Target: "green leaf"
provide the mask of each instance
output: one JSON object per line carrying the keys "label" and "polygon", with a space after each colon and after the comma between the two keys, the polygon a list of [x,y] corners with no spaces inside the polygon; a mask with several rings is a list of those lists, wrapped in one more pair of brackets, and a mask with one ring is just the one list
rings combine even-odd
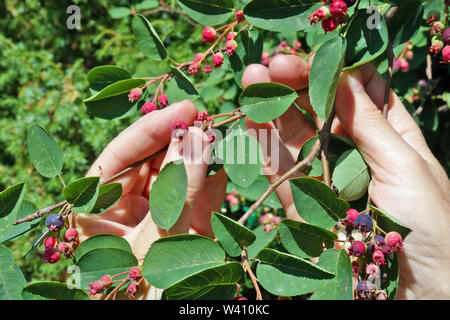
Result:
{"label": "green leaf", "polygon": [[320,118],[326,120],[330,114],[334,103],[336,91],[341,71],[344,61],[346,46],[346,41],[340,37],[336,37],[327,41],[320,47],[315,56],[312,64],[309,79],[309,93],[311,104],[313,109]]}
{"label": "green leaf", "polygon": [[398,253],[394,252],[392,257],[386,256],[386,264],[381,266],[380,265],[380,270],[381,274],[386,274],[386,276],[381,283],[381,290],[385,291],[389,300],[395,300],[396,296],[398,292],[399,278],[399,268]]}
{"label": "green leaf", "polygon": [[33,124],[29,129],[27,135],[27,146],[30,157],[37,171],[42,175],[49,178],[54,177],[61,173],[61,170],[63,166],[63,153],[52,137],[41,127],[37,124]]}
{"label": "green leaf", "polygon": [[378,225],[381,229],[387,233],[393,231],[398,232],[402,236],[403,240],[407,237],[412,230],[401,222],[391,215],[380,209],[372,205],[369,206],[371,210],[376,213],[375,219]]}
{"label": "green leaf", "polygon": [[389,22],[388,27],[388,31],[392,42],[392,46],[395,47],[399,45],[404,43],[412,38],[419,29],[423,22],[423,13],[424,9],[422,3],[417,0],[409,1],[407,5],[400,5],[392,19]]}
{"label": "green leaf", "polygon": [[85,240],[81,244],[77,249],[74,257],[77,261],[81,259],[82,256],[91,251],[98,249],[116,249],[127,252],[132,253],[132,250],[128,242],[122,237],[111,234],[97,234]]}
{"label": "green leaf", "polygon": [[289,219],[283,219],[281,223],[279,231],[282,244],[287,250],[290,253],[303,258],[316,257],[320,256],[323,250],[324,244],[328,248],[334,247],[334,242],[337,238],[336,234],[318,226],[300,222]]}
{"label": "green leaf", "polygon": [[255,272],[260,283],[266,290],[275,295],[288,296],[295,296],[309,293],[322,286],[324,282],[334,277],[333,273],[319,267],[308,261],[289,254],[284,253],[271,249],[263,249],[257,257],[260,261]]}
{"label": "green leaf", "polygon": [[352,300],[352,264],[345,250],[330,249],[323,252],[320,257],[317,266],[321,267],[326,270],[335,274],[334,278],[327,281],[319,288],[316,289],[315,292],[311,298],[313,300]]}
{"label": "green leaf", "polygon": [[171,72],[174,78],[170,80],[168,84],[167,93],[170,98],[171,103],[187,99],[193,101],[197,99],[200,95],[192,82],[185,74],[180,71],[175,67],[171,66]]}
{"label": "green leaf", "polygon": [[201,24],[215,26],[213,25],[223,24],[232,14],[234,6],[233,0],[210,0],[206,1],[200,0],[177,0],[178,3],[186,14],[190,17],[195,21]]}
{"label": "green leaf", "polygon": [[158,0],[146,0],[136,5],[136,10],[147,10],[156,8],[160,5],[159,4]]}
{"label": "green leaf", "polygon": [[237,262],[232,262],[224,265],[207,269],[197,273],[173,285],[165,290],[163,294],[163,297],[169,300],[231,300],[235,295],[237,288],[237,284],[244,276],[243,267]]}
{"label": "green leaf", "polygon": [[121,80],[131,79],[130,73],[125,69],[121,67],[112,65],[105,65],[99,66],[94,68],[90,70],[86,77],[87,81],[89,82],[90,88],[98,92],[110,85]]}
{"label": "green leaf", "polygon": [[21,183],[13,186],[7,189],[0,193],[0,233],[2,236],[4,232],[11,232],[15,221],[17,217],[17,212],[21,206],[22,202],[25,192],[25,183]]}
{"label": "green leaf", "polygon": [[194,274],[203,270],[222,265],[225,263],[225,253],[218,243],[208,238],[202,236],[185,234],[187,235],[178,235],[165,237],[158,240],[153,243],[148,251],[143,263],[142,270],[144,276],[150,284],[156,287],[165,289],[182,280]]}
{"label": "green leaf", "polygon": [[[17,225],[12,226],[10,229],[0,233],[0,243],[13,239],[33,229],[38,226],[41,219],[36,219],[31,221],[21,223]],[[23,200],[17,214],[16,220],[21,219],[37,211],[37,209],[30,201]]]}
{"label": "green leaf", "polygon": [[[257,140],[241,129],[238,129],[227,135],[223,141],[222,147],[223,145],[225,148],[225,154],[220,158],[224,160],[224,170],[233,182],[243,187],[247,187],[253,183],[260,174],[262,166],[262,150]],[[221,150],[220,145],[217,150]]]}
{"label": "green leaf", "polygon": [[357,149],[351,149],[344,152],[337,160],[336,166],[333,172],[332,177],[333,183],[337,188],[339,192],[339,197],[347,201],[353,201],[361,198],[367,191],[370,180],[369,169],[361,155]]}
{"label": "green leaf", "polygon": [[386,24],[383,18],[380,22],[379,28],[368,28],[367,25],[368,18],[374,13],[370,14],[364,9],[360,9],[358,12],[356,17],[353,21],[346,35],[347,45],[347,49],[345,55],[345,62],[347,66],[344,70],[345,70],[359,66],[373,60],[382,54],[386,49],[388,41],[388,33]]}
{"label": "green leaf", "polygon": [[21,300],[21,294],[22,288],[26,285],[26,281],[19,267],[15,261],[9,249],[0,246],[0,300]]}
{"label": "green leaf", "polygon": [[134,16],[132,23],[132,30],[138,44],[139,50],[146,56],[154,60],[163,60],[167,58],[167,53],[163,43],[160,39],[156,31],[150,22],[142,15],[139,14]]}
{"label": "green leaf", "polygon": [[256,228],[252,230],[256,237],[256,240],[247,249],[248,256],[250,259],[254,259],[259,253],[259,252],[265,248],[270,245],[275,238],[278,232],[279,227],[277,226],[270,230],[268,233],[264,232],[262,224]]}
{"label": "green leaf", "polygon": [[250,245],[255,241],[256,237],[253,232],[248,229],[242,225],[231,219],[221,214],[216,212],[212,212],[211,221],[212,228],[215,235],[225,250],[229,255],[233,257],[240,256],[244,247],[248,247]]}
{"label": "green leaf", "polygon": [[[240,194],[238,195],[244,196],[247,200],[254,201],[258,200],[261,195],[267,190],[270,184],[265,175],[259,175],[256,179],[251,185],[247,187],[243,187],[236,184],[230,181],[227,186],[227,192],[232,192],[230,191],[235,190]],[[271,193],[267,199],[262,204],[272,208],[281,209],[282,207],[280,202],[276,194],[277,193]]]}
{"label": "green leaf", "polygon": [[89,296],[86,291],[79,288],[68,288],[66,284],[64,283],[49,281],[41,281],[37,282],[34,282],[27,285],[23,288],[21,296],[25,300],[89,300]]}
{"label": "green leaf", "polygon": [[103,185],[99,187],[98,197],[93,208],[89,213],[93,214],[97,214],[105,212],[114,206],[120,199],[122,195],[122,187],[121,183],[113,183],[111,184]]}
{"label": "green leaf", "polygon": [[132,253],[118,249],[108,248],[103,248],[90,251],[81,256],[77,263],[77,265],[80,269],[81,288],[88,288],[88,284],[99,279],[106,274],[115,275],[127,271],[132,267],[138,265],[138,261]]}
{"label": "green leaf", "polygon": [[72,210],[76,212],[83,213],[87,213],[91,211],[96,203],[98,197],[99,191],[100,177],[87,177],[85,178],[81,178],[67,185],[63,190],[63,195],[65,199],[69,203],[73,205]]}
{"label": "green leaf", "polygon": [[330,228],[336,225],[340,218],[345,218],[346,212],[349,208],[349,204],[344,200],[338,198],[333,190],[323,183],[322,182],[312,178],[299,178],[290,180],[291,189],[293,194],[294,204],[300,216],[310,223],[325,228]]}
{"label": "green leaf", "polygon": [[131,13],[131,12],[130,8],[124,7],[117,7],[115,8],[110,8],[112,9],[108,10],[108,14],[109,14],[111,18],[115,19],[119,19],[124,18],[130,15]]}
{"label": "green leaf", "polygon": [[283,32],[288,31],[298,31],[303,30],[309,27],[311,22],[306,18],[320,6],[321,1],[317,0],[254,0],[249,2],[244,9],[244,15],[249,23],[256,27],[272,31],[279,31]]}
{"label": "green leaf", "polygon": [[155,182],[153,183],[149,198],[149,206],[152,217],[153,220],[158,227],[168,230],[176,223],[181,213],[185,203],[187,192],[187,178],[186,169],[183,161],[177,162],[169,162],[160,172]]}
{"label": "green leaf", "polygon": [[120,80],[104,88],[99,92],[93,96],[83,101],[85,104],[89,113],[96,117],[110,120],[124,115],[133,107],[133,103],[129,101],[128,96],[129,92],[133,89],[144,85],[146,80],[140,79],[126,79],[124,80]]}
{"label": "green leaf", "polygon": [[239,103],[243,112],[253,121],[257,123],[264,123],[279,117],[288,109],[298,96],[294,90],[284,85],[276,83],[256,83],[250,85],[244,89],[239,98]]}

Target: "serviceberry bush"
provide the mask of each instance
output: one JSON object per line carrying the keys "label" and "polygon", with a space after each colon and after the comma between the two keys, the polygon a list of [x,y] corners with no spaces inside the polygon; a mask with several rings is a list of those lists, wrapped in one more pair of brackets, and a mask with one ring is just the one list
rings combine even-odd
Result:
{"label": "serviceberry bush", "polygon": [[[351,140],[330,134],[337,85],[341,72],[372,61],[391,84],[396,84],[396,77],[416,67],[415,60],[427,58],[428,67],[447,68],[450,61],[448,11],[448,2],[439,0],[425,2],[411,1],[315,0],[299,1],[255,0],[251,1],[213,0],[197,5],[195,1],[177,0],[177,7],[156,2],[150,8],[182,13],[190,23],[193,37],[185,40],[196,43],[196,49],[183,63],[165,38],[145,15],[149,1],[139,7],[110,9],[110,15],[116,19],[128,19],[135,46],[148,61],[162,66],[160,74],[134,76],[125,66],[106,64],[92,67],[85,77],[91,93],[83,99],[85,110],[90,116],[109,121],[147,115],[184,99],[201,101],[208,92],[204,84],[222,78],[232,81],[237,103],[215,112],[199,111],[195,124],[206,133],[214,156],[224,159],[237,146],[247,159],[240,164],[216,163],[209,165],[208,175],[214,175],[223,167],[230,180],[221,212],[211,212],[211,223],[215,239],[193,234],[170,235],[154,241],[140,264],[126,239],[112,234],[98,234],[81,241],[71,218],[73,213],[101,214],[116,206],[122,195],[122,185],[113,181],[127,173],[129,168],[104,181],[100,176],[75,178],[67,184],[62,171],[69,170],[65,154],[52,135],[37,123],[30,125],[26,137],[28,154],[37,173],[60,183],[60,202],[37,208],[25,198],[30,186],[19,182],[0,192],[0,240],[4,242],[23,235],[36,228],[42,228],[23,259],[39,259],[46,264],[56,264],[66,259],[77,268],[79,279],[75,287],[63,282],[45,281],[27,283],[11,252],[5,247],[0,247],[0,286],[13,289],[1,291],[1,298],[46,299],[137,299],[148,285],[161,291],[163,299],[212,299],[239,300],[287,297],[298,299],[386,300],[395,299],[400,275],[398,253],[411,230],[382,209],[372,205],[367,193],[370,177],[367,165]],[[242,130],[244,116],[257,123],[272,121],[282,115],[299,96],[299,91],[308,87],[312,109],[325,124],[301,147],[298,161],[289,173],[271,186],[261,173],[262,161],[249,162],[250,147],[244,141],[254,139]],[[187,193],[186,171],[184,162],[171,162],[161,171],[150,194],[149,207],[154,221],[160,229],[168,230],[174,226],[181,214]],[[241,80],[245,67],[251,64],[278,64],[280,57],[296,55],[308,62],[315,53],[308,83],[294,83],[290,86],[268,82],[253,84],[243,89]],[[415,79],[411,91],[403,93],[418,122],[436,123],[438,108],[424,108],[429,101],[449,101],[448,92],[434,97],[431,92],[440,85],[428,71],[425,79]],[[288,178],[295,206],[306,222],[287,219],[273,189]],[[182,141],[189,131],[188,125],[180,120],[171,125],[171,137]],[[297,179],[290,176],[301,170],[306,176]],[[149,157],[138,162],[134,167],[153,159]],[[170,195],[170,207],[162,196]]]}

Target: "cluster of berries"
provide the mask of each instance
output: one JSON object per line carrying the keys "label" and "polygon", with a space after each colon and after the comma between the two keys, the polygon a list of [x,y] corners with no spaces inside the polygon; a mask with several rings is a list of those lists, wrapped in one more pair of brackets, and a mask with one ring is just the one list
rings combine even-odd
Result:
{"label": "cluster of berries", "polygon": [[289,46],[287,42],[283,41],[270,53],[266,51],[263,51],[261,59],[261,64],[266,65],[264,66],[269,66],[272,57],[280,53],[287,54],[296,54],[300,52],[302,45],[301,41],[296,40],[292,42],[292,46]]}
{"label": "cluster of berries", "polygon": [[238,204],[239,203],[239,199],[238,192],[235,190],[232,191],[232,192],[226,195],[226,200],[229,202],[230,206],[234,206]]}
{"label": "cluster of berries", "polygon": [[416,101],[419,101],[423,96],[428,86],[428,81],[425,79],[420,79],[417,83],[412,89],[412,95],[407,94],[406,96],[405,94],[405,98],[408,102],[413,103]]}
{"label": "cluster of berries", "polygon": [[[385,291],[381,290],[380,286],[385,276],[381,274],[380,266],[386,265],[386,257],[391,257],[394,251],[401,250],[403,245],[401,235],[396,232],[388,232],[385,237],[375,234],[378,227],[374,227],[374,222],[371,216],[367,213],[361,213],[354,209],[348,209],[346,218],[340,222],[341,230],[344,230],[348,237],[349,245],[346,249],[352,262],[353,270],[353,274],[359,281],[356,287],[356,298],[363,300],[372,299],[381,300],[386,300],[387,296]],[[353,230],[358,230],[362,236],[361,240],[354,240],[352,234]]]}
{"label": "cluster of berries", "polygon": [[313,26],[320,22],[325,33],[333,31],[340,25],[346,22],[348,17],[347,12],[348,8],[355,4],[356,0],[324,0],[323,3],[324,5],[312,13],[308,18]]}
{"label": "cluster of berries", "polygon": [[396,71],[400,70],[404,72],[408,71],[409,69],[409,62],[406,60],[411,60],[413,57],[413,53],[412,48],[413,50],[413,45],[409,39],[405,44],[404,48],[398,57],[393,58],[393,67],[394,71]]}
{"label": "cluster of berries", "polygon": [[432,37],[431,40],[431,45],[429,49],[432,54],[436,56],[440,51],[442,54],[442,59],[441,63],[450,64],[450,26],[446,25],[447,19],[440,19],[440,13],[432,13],[428,16],[427,23],[432,27],[429,29]]}
{"label": "cluster of berries", "polygon": [[266,233],[268,233],[280,223],[282,219],[280,216],[275,216],[271,213],[267,213],[263,215],[258,219],[259,224],[263,225],[263,231]]}
{"label": "cluster of berries", "polygon": [[[143,115],[147,114],[155,110],[158,110],[158,105],[157,107],[156,100],[157,100],[160,107],[163,108],[168,106],[168,97],[163,92],[159,95],[154,97],[154,99],[143,104],[141,108],[141,111]],[[128,97],[130,102],[135,102],[139,100],[142,96],[143,92],[141,88],[133,88],[128,95]]]}
{"label": "cluster of berries", "polygon": [[46,225],[48,229],[52,232],[57,232],[57,237],[51,236],[44,239],[44,246],[43,259],[44,263],[56,263],[59,259],[61,254],[68,258],[72,257],[75,249],[79,246],[79,239],[77,230],[72,228],[67,229],[64,235],[64,240],[66,241],[61,241],[59,232],[64,226],[64,220],[62,216],[58,214],[51,214],[46,219]]}
{"label": "cluster of berries", "polygon": [[[212,119],[207,112],[203,111],[198,112],[195,120],[195,124],[200,124],[201,128],[205,131],[210,143],[214,142],[216,138],[212,130]],[[181,141],[186,136],[189,131],[187,124],[183,121],[175,121],[172,125],[170,129],[172,137]]]}
{"label": "cluster of berries", "polygon": [[[142,273],[140,267],[134,266],[129,271],[112,276],[110,275],[103,275],[99,280],[92,282],[88,284],[90,289],[89,289],[88,293],[93,296],[97,294],[103,294],[105,290],[110,288],[114,282],[122,282],[126,280],[130,282],[127,287],[126,294],[130,299],[134,299],[139,289],[139,283],[142,278]],[[114,280],[112,279],[125,274],[127,274],[126,278],[118,280]]]}

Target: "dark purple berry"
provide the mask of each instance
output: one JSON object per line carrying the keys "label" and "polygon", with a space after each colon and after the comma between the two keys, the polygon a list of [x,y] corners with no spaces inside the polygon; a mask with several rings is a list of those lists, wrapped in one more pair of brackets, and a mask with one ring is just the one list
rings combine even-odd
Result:
{"label": "dark purple berry", "polygon": [[64,225],[64,221],[63,217],[58,214],[52,214],[47,217],[45,222],[48,229],[49,227],[50,231],[58,231],[62,229]]}
{"label": "dark purple berry", "polygon": [[379,235],[376,235],[374,239],[375,240],[375,244],[380,247],[385,244],[385,240],[383,236]]}
{"label": "dark purple berry", "polygon": [[447,45],[450,45],[450,28],[448,28],[444,31],[443,36],[444,43]]}
{"label": "dark purple berry", "polygon": [[373,227],[373,221],[370,215],[366,213],[362,214],[360,214],[355,220],[353,224],[355,228],[359,229],[362,233],[365,233],[371,231]]}
{"label": "dark purple berry", "polygon": [[356,294],[359,299],[367,300],[368,299],[373,299],[376,289],[375,285],[368,281],[360,281],[357,285],[356,290]]}

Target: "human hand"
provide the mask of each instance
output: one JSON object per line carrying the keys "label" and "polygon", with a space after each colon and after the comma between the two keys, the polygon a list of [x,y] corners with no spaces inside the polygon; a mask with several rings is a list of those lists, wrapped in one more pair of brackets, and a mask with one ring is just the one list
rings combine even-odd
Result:
{"label": "human hand", "polygon": [[[429,149],[419,128],[397,96],[391,90],[386,120],[379,109],[383,107],[385,83],[381,76],[371,64],[366,64],[357,69],[343,73],[337,91],[335,103],[336,117],[333,123],[332,132],[352,138],[370,168],[372,179],[368,190],[372,203],[393,215],[413,230],[404,243],[403,250],[399,252],[400,276],[398,299],[448,299],[450,295],[449,285],[450,277],[448,270],[450,254],[446,249],[450,243],[448,235],[450,206],[450,185],[447,175]],[[313,112],[306,90],[310,65],[297,56],[275,56],[268,68],[261,65],[251,65],[244,71],[242,82],[244,86],[259,82],[279,82],[300,91],[297,103],[311,115],[320,129],[323,123]],[[304,142],[315,134],[313,127],[295,106],[291,106],[281,117],[268,123],[259,124],[246,120],[246,129],[278,129],[280,140],[279,160],[280,166],[276,174],[266,175],[271,184],[292,167]],[[301,220],[295,208],[287,180],[275,190],[289,218]],[[262,169],[267,173],[268,167]]]}

